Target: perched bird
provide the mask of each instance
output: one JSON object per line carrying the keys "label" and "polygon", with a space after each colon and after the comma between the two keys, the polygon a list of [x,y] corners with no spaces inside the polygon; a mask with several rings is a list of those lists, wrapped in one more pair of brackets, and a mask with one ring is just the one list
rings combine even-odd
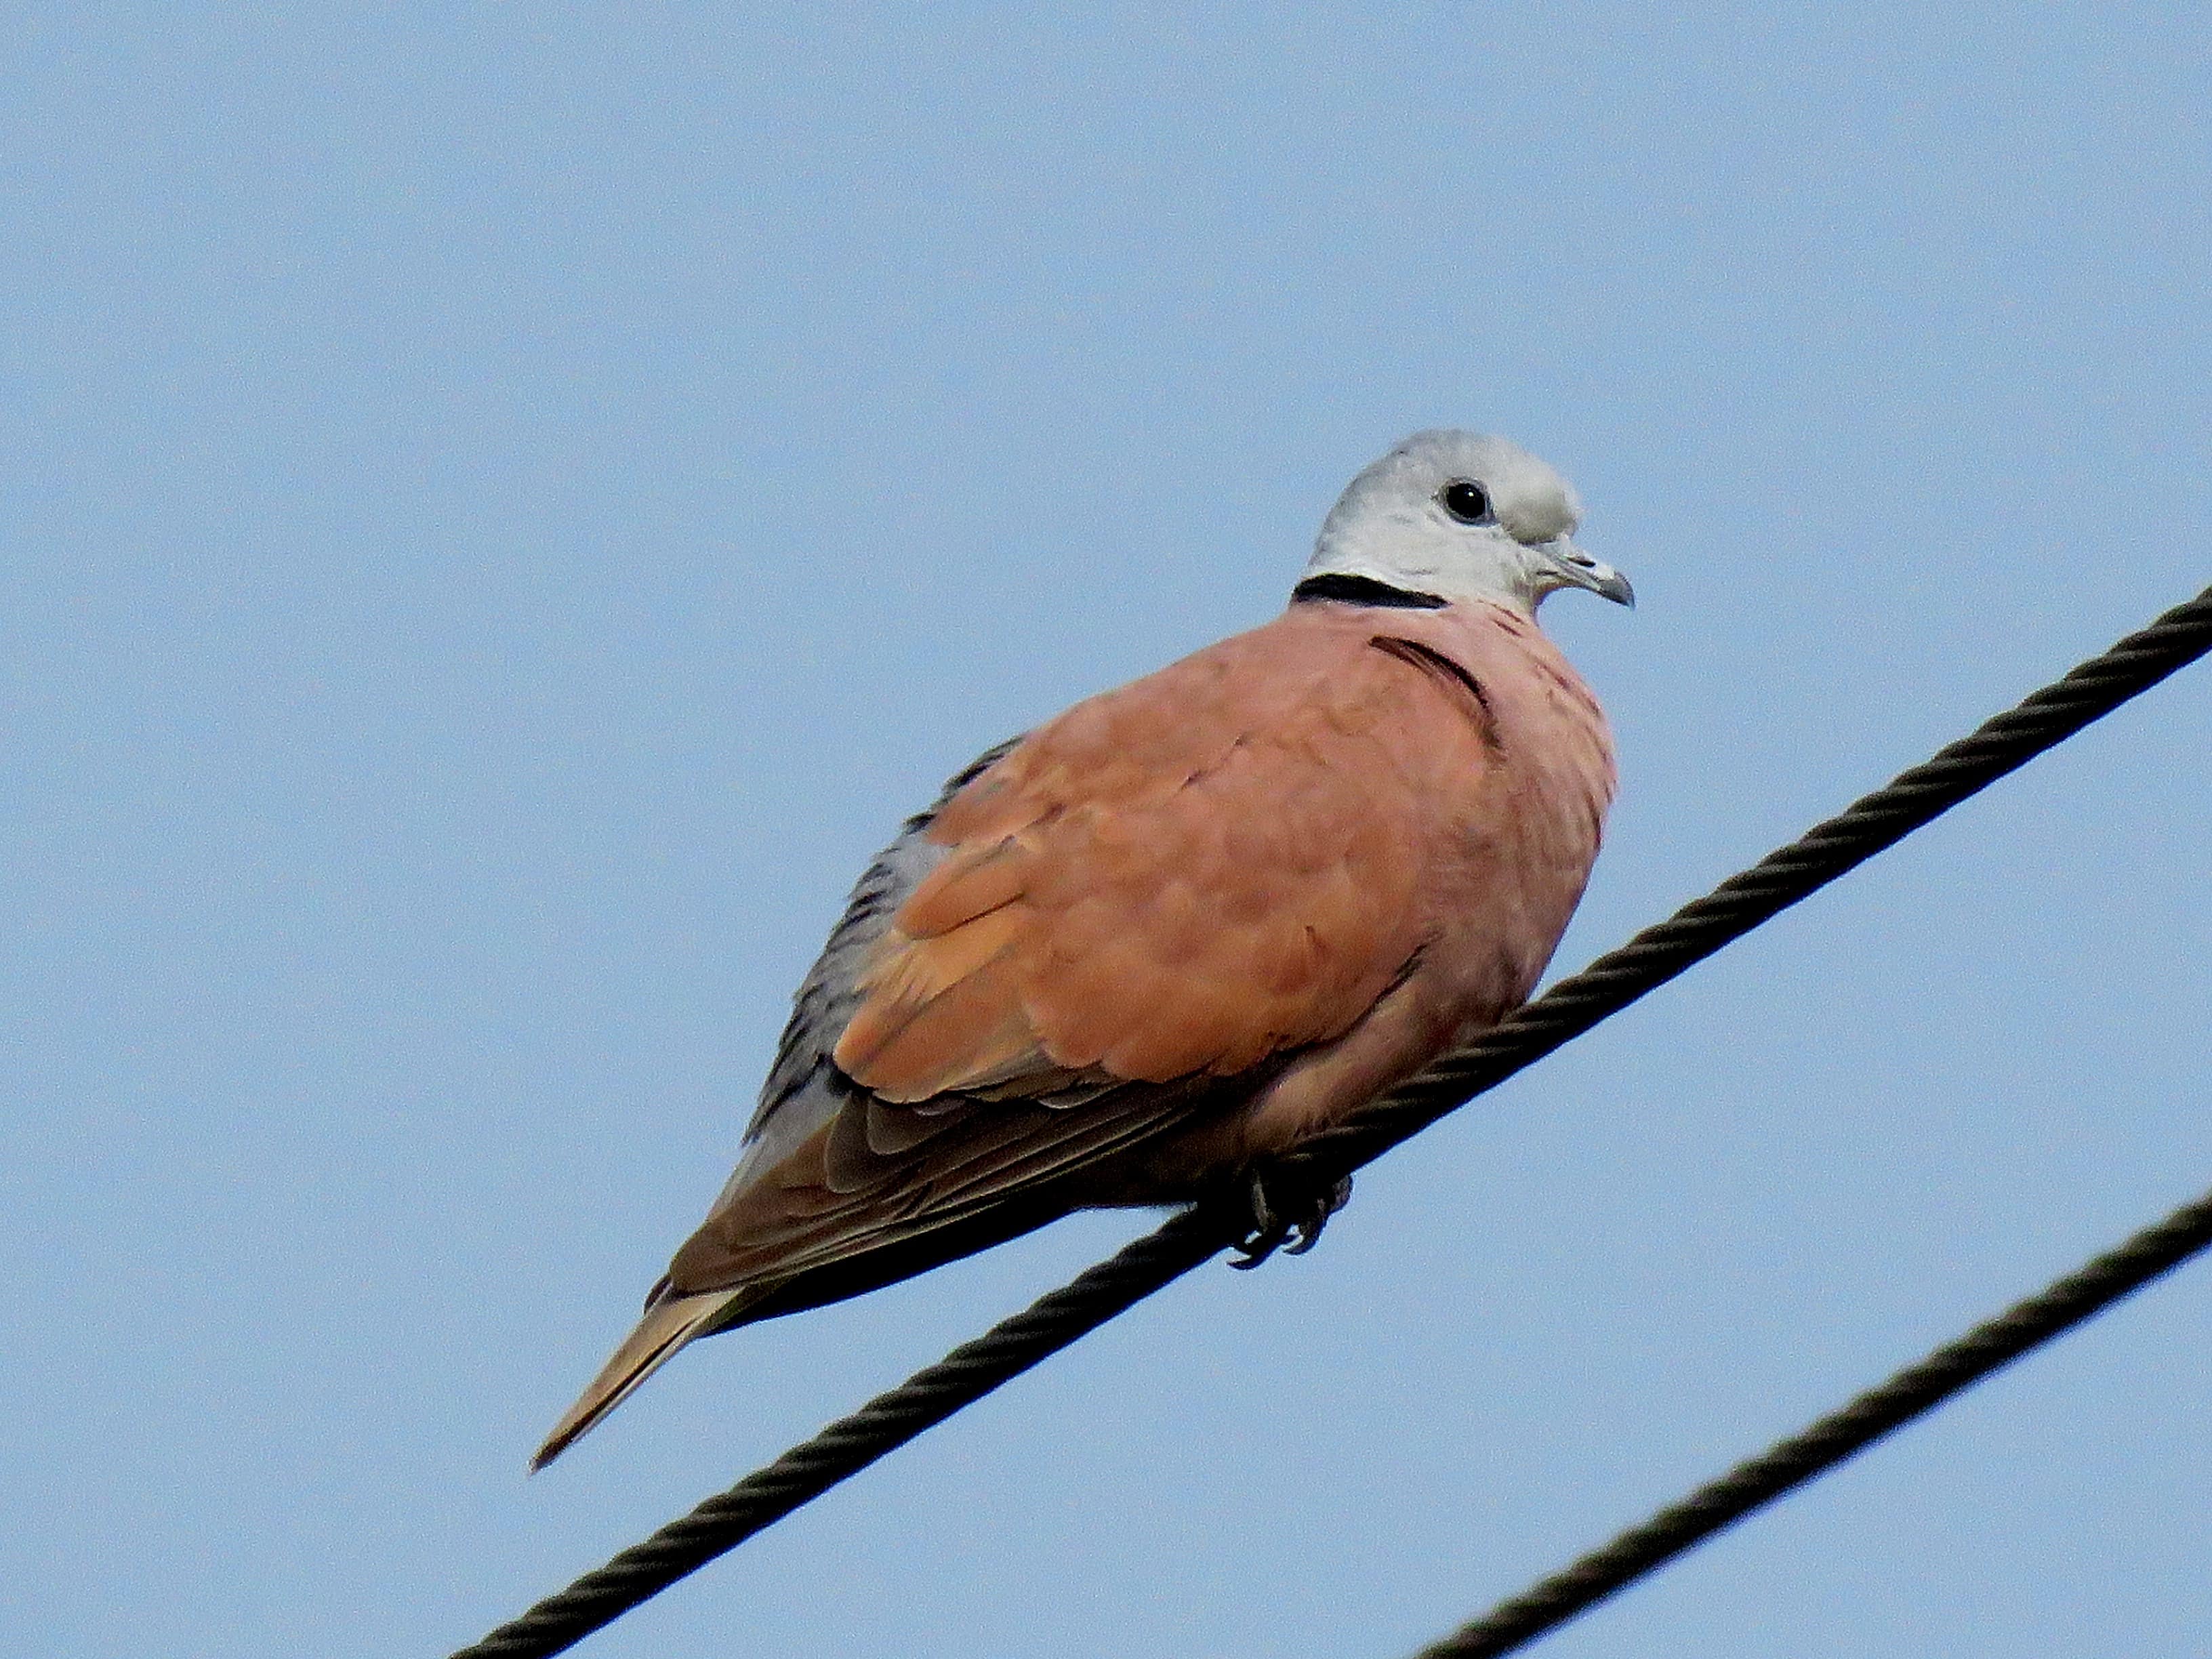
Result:
{"label": "perched bird", "polygon": [[1629,581],[1576,546],[1577,499],[1553,469],[1505,440],[1442,429],[1413,435],[1357,476],[1324,521],[1311,561],[1282,616],[1072,709],[964,768],[870,866],[800,989],[732,1176],[649,1297],[641,1322],[548,1437],[532,1467],[551,1461],[691,1340],[882,1286],[1085,1207],[1230,1200],[1250,1220],[1247,1254],[1310,1246],[1349,1184],[1319,1192],[1282,1153],[1500,1018],[1531,994],[1586,885],[1615,783],[1611,738],[1597,702],[1534,621],[1547,593],[1577,587],[1632,605]]}

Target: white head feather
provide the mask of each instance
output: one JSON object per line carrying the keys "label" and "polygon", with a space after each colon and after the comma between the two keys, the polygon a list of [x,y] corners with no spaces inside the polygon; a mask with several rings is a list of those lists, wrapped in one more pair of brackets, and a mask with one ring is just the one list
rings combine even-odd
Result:
{"label": "white head feather", "polygon": [[1408,437],[1353,478],[1324,522],[1305,576],[1354,576],[1449,601],[1489,599],[1531,614],[1545,595],[1565,586],[1582,587],[1631,605],[1633,593],[1625,576],[1583,553],[1571,539],[1581,510],[1571,487],[1548,465],[1504,438],[1437,428]]}

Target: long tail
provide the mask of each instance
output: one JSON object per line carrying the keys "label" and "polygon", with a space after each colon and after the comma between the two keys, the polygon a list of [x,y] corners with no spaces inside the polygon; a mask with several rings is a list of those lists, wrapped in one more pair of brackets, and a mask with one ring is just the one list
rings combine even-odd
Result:
{"label": "long tail", "polygon": [[532,1473],[544,1467],[592,1428],[679,1350],[715,1322],[750,1287],[743,1286],[669,1298],[649,1307],[635,1328],[616,1351],[593,1381],[556,1425],[531,1462]]}

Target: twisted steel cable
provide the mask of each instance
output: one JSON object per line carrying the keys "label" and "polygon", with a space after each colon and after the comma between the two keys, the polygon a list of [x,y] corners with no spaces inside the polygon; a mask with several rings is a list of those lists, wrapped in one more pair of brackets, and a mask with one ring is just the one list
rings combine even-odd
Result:
{"label": "twisted steel cable", "polygon": [[1192,1211],[1182,1214],[872,1401],[557,1593],[454,1656],[453,1659],[538,1659],[562,1652],[581,1639],[1123,1311],[1220,1251],[1224,1242],[1216,1218]]}
{"label": "twisted steel cable", "polygon": [[[1365,1163],[1540,1058],[2212,649],[2212,589],[2208,589],[1737,876],[1557,985],[1477,1041],[1387,1093],[1349,1121],[1306,1142],[1300,1154],[1322,1171],[1346,1170]],[[1201,1209],[1186,1212],[929,1367],[452,1657],[455,1659],[548,1659],[1197,1267],[1235,1241],[1237,1230],[1223,1216]],[[1766,1500],[1756,1496],[1700,1537]],[[1596,1593],[1608,1595],[1647,1565]]]}
{"label": "twisted steel cable", "polygon": [[2072,1273],[1917,1362],[1804,1430],[1749,1460],[1416,1656],[1416,1659],[1496,1659],[1522,1648],[1751,1513],[1825,1472],[2022,1355],[2094,1316],[2212,1245],[2212,1193],[2206,1194]]}

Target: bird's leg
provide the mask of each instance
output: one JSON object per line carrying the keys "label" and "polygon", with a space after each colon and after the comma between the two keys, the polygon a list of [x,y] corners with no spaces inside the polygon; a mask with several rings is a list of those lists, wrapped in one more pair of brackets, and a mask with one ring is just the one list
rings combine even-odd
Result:
{"label": "bird's leg", "polygon": [[1353,1183],[1349,1175],[1324,1183],[1311,1168],[1291,1162],[1256,1166],[1243,1179],[1244,1218],[1249,1224],[1234,1246],[1242,1255],[1230,1265],[1242,1270],[1254,1268],[1279,1249],[1291,1255],[1305,1254],[1317,1243],[1329,1218],[1349,1200]]}

